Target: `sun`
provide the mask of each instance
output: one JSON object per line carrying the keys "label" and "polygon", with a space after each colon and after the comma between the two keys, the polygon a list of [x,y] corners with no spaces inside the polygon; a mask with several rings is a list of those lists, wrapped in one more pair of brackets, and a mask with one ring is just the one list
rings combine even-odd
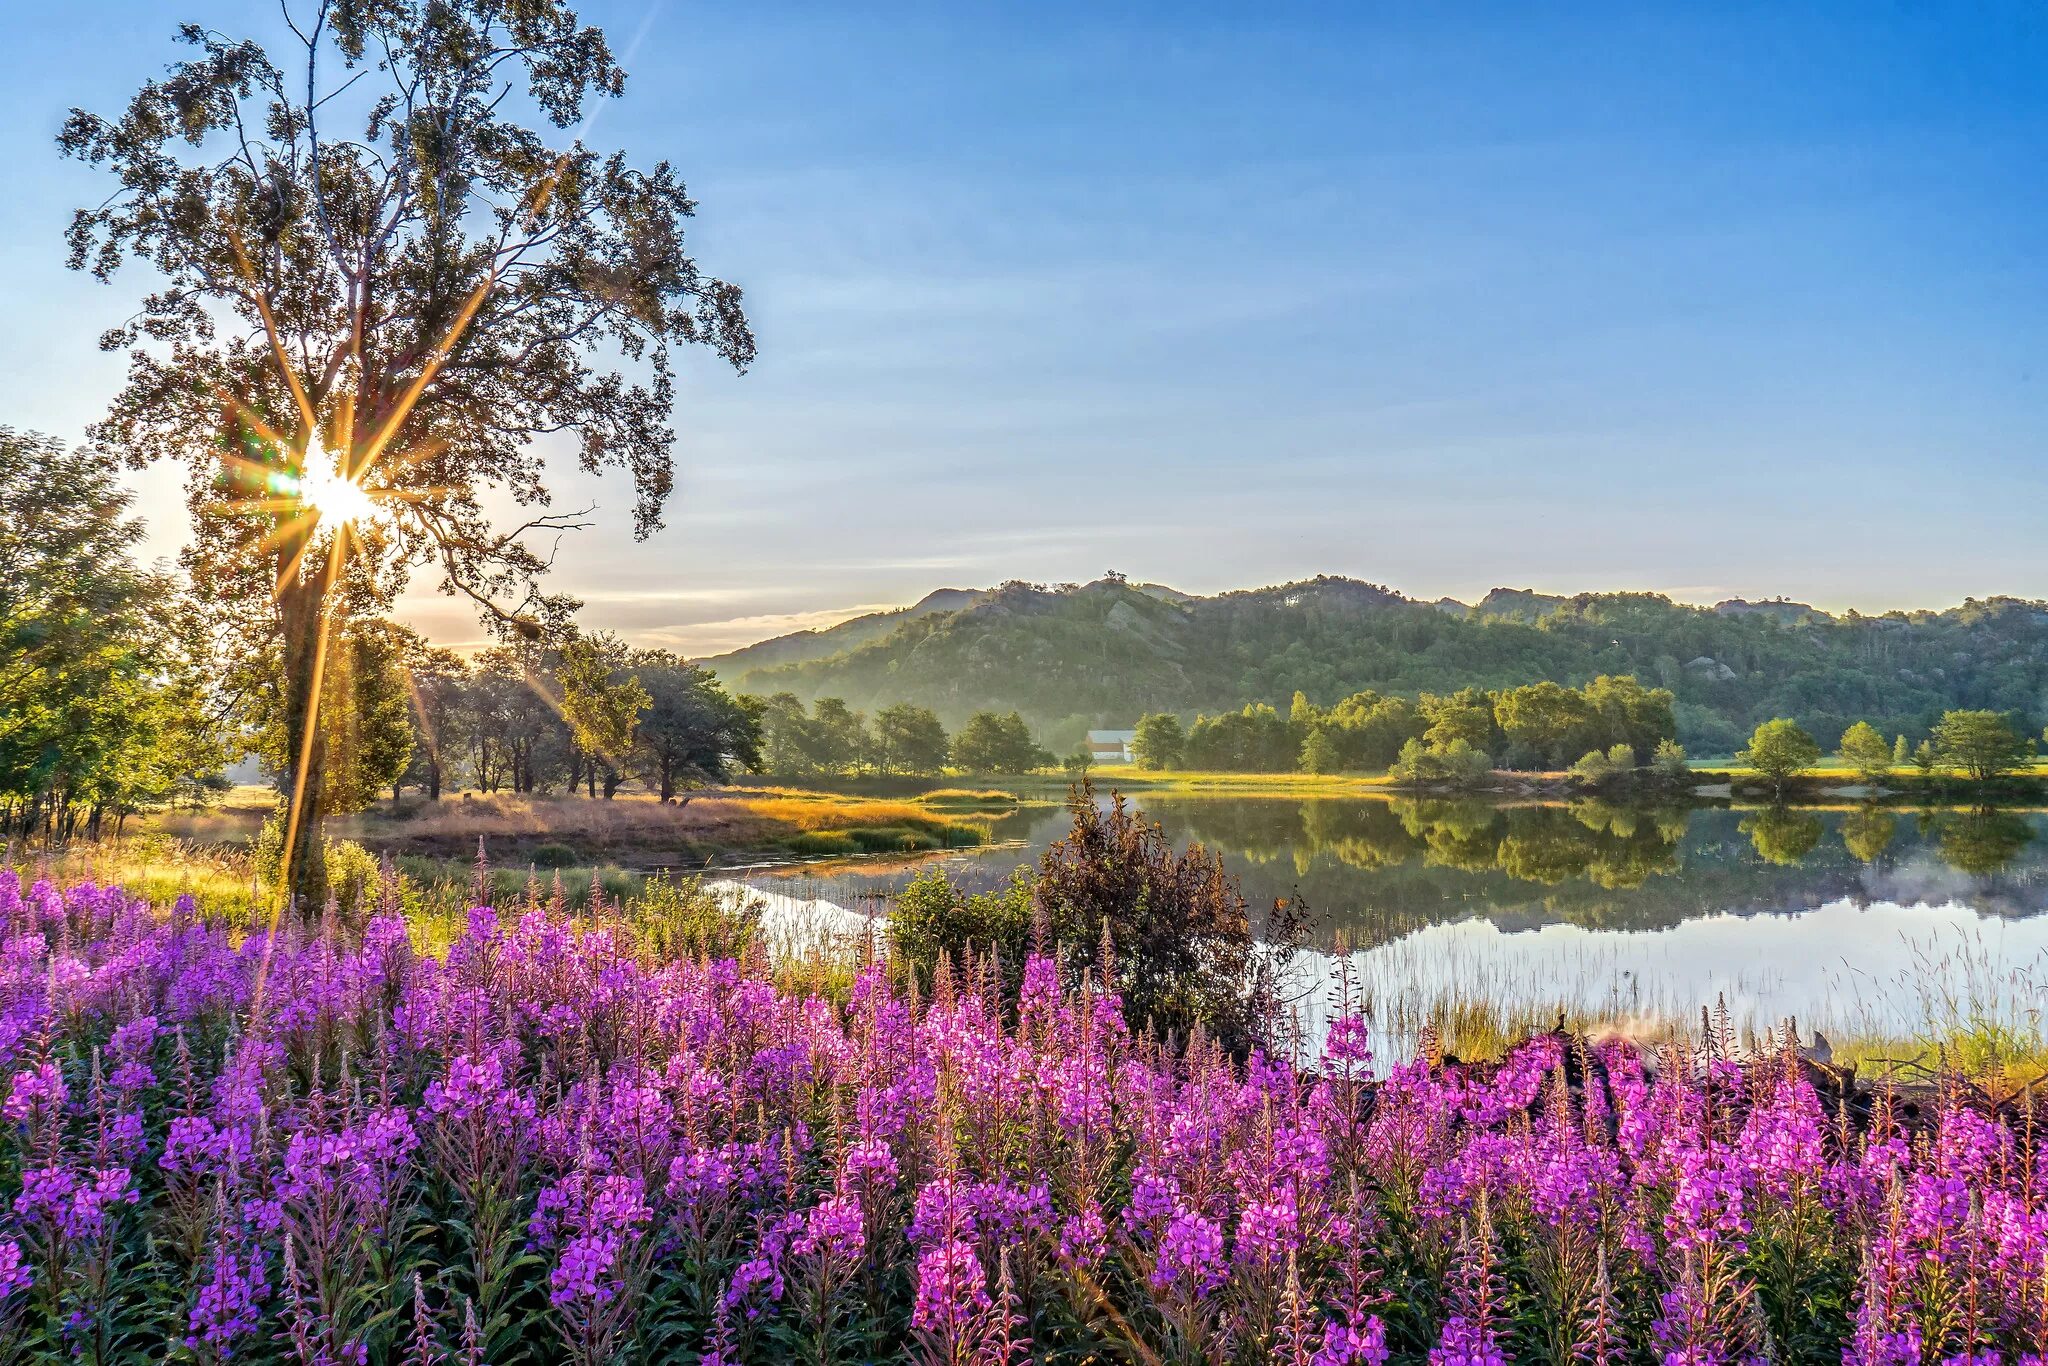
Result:
{"label": "sun", "polygon": [[298,481],[298,496],[302,503],[317,513],[321,520],[344,525],[366,522],[376,518],[381,510],[372,491],[343,473],[336,458],[316,441],[307,450]]}

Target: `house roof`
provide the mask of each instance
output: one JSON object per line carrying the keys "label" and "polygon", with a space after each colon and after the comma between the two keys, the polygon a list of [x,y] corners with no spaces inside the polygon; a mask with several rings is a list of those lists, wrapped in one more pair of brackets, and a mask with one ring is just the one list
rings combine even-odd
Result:
{"label": "house roof", "polygon": [[1128,744],[1135,738],[1136,730],[1089,730],[1087,737],[1090,744]]}

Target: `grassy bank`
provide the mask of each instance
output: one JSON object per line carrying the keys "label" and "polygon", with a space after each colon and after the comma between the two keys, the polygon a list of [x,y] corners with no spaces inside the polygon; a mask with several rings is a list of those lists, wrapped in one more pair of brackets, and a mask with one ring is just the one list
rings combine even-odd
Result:
{"label": "grassy bank", "polygon": [[1095,768],[1089,778],[1100,790],[1181,792],[1191,794],[1312,798],[1386,794],[1390,780],[1385,774],[1312,774],[1296,772],[1270,773],[1239,773],[1140,769],[1134,766],[1120,765]]}

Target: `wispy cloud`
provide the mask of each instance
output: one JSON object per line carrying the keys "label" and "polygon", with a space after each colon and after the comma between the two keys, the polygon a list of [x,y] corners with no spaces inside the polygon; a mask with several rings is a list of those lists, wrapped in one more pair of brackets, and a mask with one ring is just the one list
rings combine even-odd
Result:
{"label": "wispy cloud", "polygon": [[720,653],[781,635],[827,628],[858,616],[894,610],[907,604],[895,603],[874,603],[838,608],[738,617],[720,621],[678,625],[637,632],[639,643],[671,649],[687,655],[700,656]]}

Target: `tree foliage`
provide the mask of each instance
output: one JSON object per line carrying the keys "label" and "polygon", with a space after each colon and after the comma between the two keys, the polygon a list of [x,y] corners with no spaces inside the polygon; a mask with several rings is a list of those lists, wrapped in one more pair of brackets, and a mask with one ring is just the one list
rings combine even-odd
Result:
{"label": "tree foliage", "polygon": [[952,726],[976,709],[1016,709],[1042,728],[1079,714],[1102,726],[1147,713],[1223,715],[1255,702],[1286,710],[1297,691],[1331,715],[1348,709],[1355,724],[1333,731],[1347,769],[1382,769],[1422,730],[1409,715],[1423,692],[1450,698],[1468,686],[1499,694],[1542,682],[1583,690],[1601,677],[1636,679],[1644,695],[1615,693],[1599,699],[1620,734],[1559,739],[1560,726],[1534,729],[1548,752],[1521,754],[1513,744],[1474,740],[1509,765],[1561,767],[1589,749],[1626,740],[1641,756],[1667,734],[1701,757],[1731,755],[1760,721],[1789,716],[1829,746],[1858,718],[1918,742],[1947,709],[1985,708],[2016,713],[2030,734],[2048,720],[2048,605],[2007,598],[1973,600],[1946,611],[1866,615],[1716,610],[1645,593],[1590,594],[1555,600],[1501,591],[1468,609],[1449,610],[1348,579],[1318,579],[1197,599],[1107,580],[1079,586],[1004,585],[956,608],[878,621],[854,649],[805,660],[734,669],[735,683],[756,691],[844,697],[857,707],[905,701],[931,706]]}
{"label": "tree foliage", "polygon": [[630,668],[630,649],[614,635],[602,634],[574,639],[559,653],[560,712],[583,760],[586,783],[593,788],[601,777],[606,798],[614,796],[621,779],[621,770],[633,748],[640,714],[652,700]]}
{"label": "tree foliage", "polygon": [[[1158,825],[1131,811],[1119,794],[1104,811],[1084,787],[1070,798],[1071,830],[1044,852],[1033,889],[1038,914],[1047,927],[1065,978],[1077,984],[1084,972],[1097,971],[1121,995],[1130,1018],[1158,1031],[1184,1035],[1199,1024],[1240,1054],[1263,1039],[1277,1007],[1268,951],[1255,938],[1244,897],[1219,856],[1198,844],[1177,850]],[[1279,953],[1291,947],[1284,915],[1266,928]]]}
{"label": "tree foliage", "polygon": [[933,775],[944,771],[950,752],[949,738],[936,712],[929,708],[907,703],[899,703],[881,709],[875,714],[873,747],[878,766],[885,772],[910,775]]}
{"label": "tree foliage", "polygon": [[1037,743],[1021,715],[1015,712],[1003,714],[990,711],[975,713],[954,739],[952,755],[954,765],[967,773],[981,775],[1026,773],[1049,766],[1054,762],[1052,754]]}
{"label": "tree foliage", "polygon": [[1894,747],[1886,742],[1880,732],[1867,721],[1857,721],[1844,732],[1838,746],[1838,756],[1864,783],[1874,785],[1883,783],[1890,775],[1894,761]]}
{"label": "tree foliage", "polygon": [[1150,713],[1140,718],[1135,728],[1132,745],[1137,766],[1150,770],[1170,770],[1181,766],[1185,758],[1186,735],[1179,718],[1171,713]]}
{"label": "tree foliage", "polygon": [[662,801],[673,799],[681,782],[723,782],[736,767],[759,768],[762,762],[760,717],[753,706],[724,692],[712,674],[666,650],[636,650],[630,661],[631,676],[648,700],[636,719],[635,742],[629,757],[633,770]]}
{"label": "tree foliage", "polygon": [[131,553],[142,532],[105,457],[0,426],[0,828],[65,837],[98,831],[104,818],[207,793],[229,757],[222,698],[212,685],[206,620],[171,576],[138,569]]}

